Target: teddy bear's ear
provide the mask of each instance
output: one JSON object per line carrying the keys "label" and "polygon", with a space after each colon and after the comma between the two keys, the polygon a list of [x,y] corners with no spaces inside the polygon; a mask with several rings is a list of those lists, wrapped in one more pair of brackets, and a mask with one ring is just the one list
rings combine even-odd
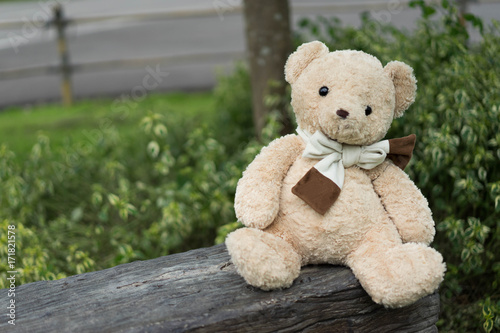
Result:
{"label": "teddy bear's ear", "polygon": [[318,41],[312,41],[314,42],[305,43],[298,47],[296,51],[290,55],[286,63],[285,68],[285,78],[287,82],[291,84],[295,82],[305,68],[315,59],[323,55],[328,53],[329,51],[326,45]]}
{"label": "teddy bear's ear", "polygon": [[396,119],[402,116],[404,112],[415,100],[417,85],[416,86],[417,81],[413,73],[413,69],[405,63],[398,61],[391,61],[384,68],[384,70],[392,80],[395,88],[395,94],[396,94],[394,115]]}

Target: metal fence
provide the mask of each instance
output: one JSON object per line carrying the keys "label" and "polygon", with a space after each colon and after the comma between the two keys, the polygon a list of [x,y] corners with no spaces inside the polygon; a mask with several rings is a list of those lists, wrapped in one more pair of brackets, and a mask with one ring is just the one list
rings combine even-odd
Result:
{"label": "metal fence", "polygon": [[[64,16],[64,12],[61,4],[52,8],[52,18],[42,24],[45,29],[55,28],[57,35],[57,43],[59,58],[59,63],[10,69],[0,71],[0,80],[6,80],[47,75],[61,75],[61,93],[63,105],[71,105],[73,101],[72,84],[72,75],[76,73],[125,68],[135,68],[152,63],[191,63],[202,60],[232,59],[244,58],[244,52],[218,52],[190,54],[182,54],[158,57],[131,59],[121,59],[83,63],[70,63],[68,43],[66,37],[66,30],[69,25],[91,23],[118,19],[132,21],[145,21],[218,16],[217,7],[206,11],[205,9],[180,11],[123,15],[113,15],[86,17],[71,19]],[[0,29],[11,29],[22,28],[25,22],[20,20],[12,20],[10,21],[0,21]],[[240,7],[224,8],[224,15],[232,15],[241,12]]]}
{"label": "metal fence", "polygon": [[[242,10],[241,6],[228,5],[228,1],[214,0],[212,8],[207,9],[187,10],[147,13],[125,14],[70,18],[65,17],[62,5],[57,5],[52,8],[52,17],[42,24],[45,29],[55,28],[57,35],[57,43],[59,55],[58,63],[38,66],[31,66],[0,71],[0,80],[6,80],[47,75],[61,75],[61,90],[62,100],[65,105],[71,105],[73,100],[72,85],[72,75],[76,73],[118,69],[128,69],[146,65],[153,62],[172,63],[192,63],[203,60],[238,59],[244,59],[244,52],[227,52],[187,54],[182,54],[150,58],[128,59],[121,59],[83,63],[71,63],[66,36],[67,27],[76,24],[81,24],[101,22],[118,19],[128,21],[150,21],[174,19],[212,17],[240,14]],[[293,13],[307,15],[314,15],[318,13],[327,14],[340,14],[345,12],[366,11],[379,11],[388,9],[388,1],[353,1],[325,4],[297,4],[293,6]],[[0,20],[0,29],[21,29],[26,22],[22,20]],[[482,0],[478,3],[500,3],[500,0]],[[403,6],[408,6],[409,0],[402,0],[397,3]],[[427,3],[436,3],[440,0],[431,0]]]}

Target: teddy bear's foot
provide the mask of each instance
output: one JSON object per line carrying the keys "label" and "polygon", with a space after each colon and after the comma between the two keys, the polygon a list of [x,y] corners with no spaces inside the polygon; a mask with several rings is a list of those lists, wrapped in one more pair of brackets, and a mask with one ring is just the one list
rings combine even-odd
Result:
{"label": "teddy bear's foot", "polygon": [[278,237],[260,230],[251,228],[241,228],[228,235],[226,243],[229,252],[239,274],[251,285],[266,290],[290,287],[295,279],[300,274],[301,261],[300,257],[294,250],[291,245],[284,240]]}
{"label": "teddy bear's foot", "polygon": [[441,254],[435,250],[423,244],[415,243],[407,243],[383,249],[383,244],[363,244],[348,260],[349,265],[364,288],[374,301],[387,307],[402,307],[413,303],[423,297],[434,292],[442,281],[445,269]]}

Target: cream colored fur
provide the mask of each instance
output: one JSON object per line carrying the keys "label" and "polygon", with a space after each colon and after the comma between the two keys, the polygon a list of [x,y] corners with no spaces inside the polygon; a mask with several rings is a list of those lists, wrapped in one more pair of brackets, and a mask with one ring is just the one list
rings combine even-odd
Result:
{"label": "cream colored fur", "polygon": [[[237,230],[229,235],[226,242],[231,257],[238,271],[249,284],[266,290],[289,287],[300,272],[300,267],[307,264],[328,263],[349,266],[374,301],[389,307],[405,306],[434,291],[442,280],[445,269],[441,254],[428,246],[434,238],[434,224],[427,201],[407,175],[388,160],[371,171],[354,166],[346,169],[344,186],[338,199],[325,215],[320,215],[291,192],[292,188],[317,161],[301,157],[305,144],[298,135],[289,135],[274,141],[260,153],[248,167],[238,184],[235,201],[235,208],[238,220],[248,227]],[[319,42],[311,42],[301,46],[290,56],[285,68],[286,79],[292,86],[292,104],[299,126],[311,133],[319,130],[331,138],[343,143],[359,145],[369,145],[382,139],[386,134],[394,117],[400,117],[415,99],[416,83],[410,67],[400,62],[391,62],[384,67],[375,57],[359,51],[338,51],[329,53],[325,45]],[[323,85],[329,88],[327,96],[320,96],[318,92]],[[350,112],[346,119],[335,114],[340,109]],[[366,115],[365,110],[368,105],[372,108],[372,114]]]}

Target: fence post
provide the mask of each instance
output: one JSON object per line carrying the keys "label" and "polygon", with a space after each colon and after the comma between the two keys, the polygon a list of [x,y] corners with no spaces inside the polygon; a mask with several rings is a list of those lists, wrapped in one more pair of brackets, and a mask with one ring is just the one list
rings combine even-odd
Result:
{"label": "fence post", "polygon": [[72,88],[71,77],[71,72],[72,72],[70,63],[68,46],[65,35],[65,30],[67,22],[64,18],[62,5],[57,5],[53,7],[54,19],[53,23],[56,27],[57,32],[58,48],[60,59],[61,86],[61,90],[62,100],[64,106],[71,106],[73,102]]}

